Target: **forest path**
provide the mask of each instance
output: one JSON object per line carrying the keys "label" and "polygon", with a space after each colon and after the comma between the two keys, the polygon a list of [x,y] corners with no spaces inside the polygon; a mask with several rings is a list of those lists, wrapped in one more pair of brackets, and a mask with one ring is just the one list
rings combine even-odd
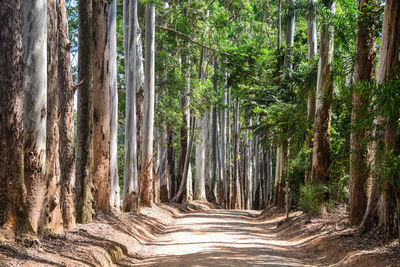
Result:
{"label": "forest path", "polygon": [[155,241],[146,243],[141,253],[142,257],[135,266],[305,266],[304,258],[295,247],[299,242],[282,240],[276,230],[276,222],[283,218],[276,218],[269,220],[258,219],[260,213],[255,211],[211,209],[182,214],[176,218],[175,222],[167,227],[156,237]]}

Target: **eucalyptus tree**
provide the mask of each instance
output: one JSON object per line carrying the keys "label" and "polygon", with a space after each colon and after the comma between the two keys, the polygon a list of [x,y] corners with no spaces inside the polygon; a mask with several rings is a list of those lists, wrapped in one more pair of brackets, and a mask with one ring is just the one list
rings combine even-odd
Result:
{"label": "eucalyptus tree", "polygon": [[9,0],[3,2],[0,6],[0,20],[3,24],[0,28],[0,50],[8,53],[0,53],[0,78],[1,82],[0,87],[0,121],[0,156],[0,224],[3,229],[7,229],[14,236],[19,237],[22,233],[32,231],[27,215],[26,188],[24,181],[24,177],[23,112],[24,105],[23,100],[24,93],[22,80],[23,70],[23,65],[22,32],[21,0]]}
{"label": "eucalyptus tree", "polygon": [[117,79],[117,5],[116,0],[113,0],[110,5],[108,18],[109,58],[108,66],[110,73],[109,96],[110,94],[110,166],[110,205],[112,210],[119,210],[121,205],[120,196],[120,192],[118,172],[118,102]]}
{"label": "eucalyptus tree", "polygon": [[[387,239],[399,236],[399,199],[398,195],[399,191],[399,174],[396,168],[397,164],[396,159],[400,154],[399,149],[400,138],[396,126],[398,122],[398,118],[397,111],[393,113],[393,107],[389,106],[384,106],[384,111],[376,118],[374,122],[383,127],[375,130],[376,139],[373,145],[373,175],[370,187],[368,201],[365,214],[360,227],[361,232],[368,231],[376,229],[383,230]],[[378,100],[384,101],[382,105],[388,105],[388,100],[385,96],[393,100],[398,89],[393,83],[399,78],[396,69],[399,63],[400,11],[400,2],[391,0],[386,2],[384,10],[384,17],[382,29],[382,35],[377,73],[378,90],[382,90],[381,95],[378,94]]]}
{"label": "eucalyptus tree", "polygon": [[[310,6],[308,11],[307,20],[307,32],[308,54],[308,59],[310,63],[313,60],[317,52],[317,40],[316,17],[315,11],[316,5],[316,0],[309,0],[309,4]],[[307,102],[307,116],[308,120],[313,120],[315,115],[315,105],[316,103],[315,88],[311,88],[311,90],[309,90]],[[307,158],[306,161],[305,179],[305,183],[308,184],[310,183],[310,166],[309,158]],[[313,138],[312,134],[308,134],[306,142],[306,150],[312,149],[313,143]]]}
{"label": "eucalyptus tree", "polygon": [[93,134],[92,130],[93,126],[92,120],[93,114],[93,103],[92,64],[92,0],[82,0],[78,2],[79,18],[78,75],[79,84],[78,91],[77,129],[77,158],[76,162],[77,212],[77,221],[80,223],[89,223],[92,219],[93,209],[92,204],[93,198],[92,194],[93,184],[93,174],[92,170],[93,164]]}
{"label": "eucalyptus tree", "polygon": [[24,100],[24,149],[25,153],[24,162],[24,177],[27,190],[27,204],[29,220],[34,232],[42,231],[46,224],[46,216],[43,207],[46,201],[46,149],[47,87],[47,9],[45,0],[22,1],[22,14],[23,18],[22,29],[23,51],[23,78]]}
{"label": "eucalyptus tree", "polygon": [[110,75],[107,63],[109,60],[108,25],[107,21],[108,19],[109,5],[107,0],[99,0],[93,2],[92,29],[92,52],[93,58],[92,62],[93,82],[93,173],[94,195],[94,206],[95,208],[107,213],[111,211],[110,200],[110,110],[110,93],[109,89],[110,83]]}
{"label": "eucalyptus tree", "polygon": [[152,4],[146,4],[146,17],[145,46],[145,80],[144,101],[143,146],[142,162],[143,162],[140,184],[140,203],[144,206],[151,206],[153,203],[153,195],[152,191],[153,183],[152,171],[153,163],[153,136],[154,118],[155,84],[155,6]]}
{"label": "eucalyptus tree", "polygon": [[[327,17],[324,16],[321,21],[320,46],[320,54],[319,59],[316,98],[316,106],[315,121],[314,136],[312,160],[311,179],[311,183],[326,183],[328,179],[329,154],[330,150],[330,132],[331,108],[331,100],[333,91],[332,66],[334,43],[334,27]],[[335,13],[335,0],[324,0],[323,4],[331,13]]]}
{"label": "eucalyptus tree", "polygon": [[124,25],[124,40],[125,62],[126,99],[125,131],[124,160],[124,173],[123,194],[124,192],[123,207],[123,211],[131,211],[137,209],[139,192],[137,166],[137,132],[136,128],[137,124],[136,117],[136,101],[137,71],[137,49],[138,45],[136,37],[137,37],[138,26],[137,13],[137,1],[125,0],[123,9]]}
{"label": "eucalyptus tree", "polygon": [[368,102],[362,90],[363,83],[367,82],[371,83],[375,79],[376,57],[376,45],[375,26],[377,19],[375,14],[377,9],[378,1],[374,0],[359,0],[359,7],[358,28],[356,44],[356,51],[354,77],[354,82],[357,89],[353,93],[353,97],[352,101],[353,105],[352,112],[352,130],[350,138],[351,151],[350,152],[350,168],[349,203],[351,223],[357,226],[361,221],[365,212],[367,204],[367,182],[370,175],[369,170],[368,149],[366,145],[367,132],[364,127],[357,127],[357,123],[363,119],[363,114],[368,106]]}
{"label": "eucalyptus tree", "polygon": [[58,58],[59,53],[58,38],[58,16],[57,9],[58,1],[54,0],[49,0],[47,3],[47,111],[46,134],[46,184],[47,188],[46,213],[49,218],[46,221],[46,231],[62,232],[61,208],[59,199],[60,193],[60,168],[59,145],[59,91]]}

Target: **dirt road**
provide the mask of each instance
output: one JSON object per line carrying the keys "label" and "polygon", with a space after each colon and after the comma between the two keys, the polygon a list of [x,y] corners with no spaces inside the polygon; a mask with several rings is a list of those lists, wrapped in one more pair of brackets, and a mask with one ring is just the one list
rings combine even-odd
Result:
{"label": "dirt road", "polygon": [[[146,256],[135,266],[305,266],[304,255],[295,254],[294,249],[298,242],[281,240],[274,232],[277,218],[269,221],[255,219],[260,213],[256,211],[226,210],[204,210],[179,216],[173,225],[168,226],[157,236],[155,241],[146,243],[141,254]],[[121,264],[132,265],[129,259],[124,259]]]}

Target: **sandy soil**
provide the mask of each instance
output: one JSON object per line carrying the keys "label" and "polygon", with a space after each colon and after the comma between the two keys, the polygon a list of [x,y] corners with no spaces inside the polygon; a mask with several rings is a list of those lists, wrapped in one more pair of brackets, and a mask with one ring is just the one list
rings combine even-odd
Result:
{"label": "sandy soil", "polygon": [[39,247],[23,248],[12,243],[0,242],[0,266],[400,266],[400,247],[398,242],[382,243],[382,236],[358,236],[355,229],[347,227],[347,213],[340,209],[322,214],[312,218],[300,212],[292,213],[287,221],[282,211],[272,207],[264,211],[225,210],[217,209],[210,204],[202,202],[181,205],[159,205],[149,209],[143,209],[137,214],[120,214],[109,216],[99,214],[93,223],[86,225],[79,225],[78,228],[61,235],[54,235],[41,239]]}

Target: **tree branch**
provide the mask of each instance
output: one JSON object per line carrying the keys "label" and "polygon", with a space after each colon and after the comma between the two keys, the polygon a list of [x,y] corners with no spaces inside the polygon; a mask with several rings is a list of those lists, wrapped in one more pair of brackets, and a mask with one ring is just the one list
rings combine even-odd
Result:
{"label": "tree branch", "polygon": [[187,39],[192,43],[202,47],[209,50],[214,51],[214,52],[222,54],[227,55],[229,56],[230,54],[223,51],[221,51],[217,49],[207,46],[194,40],[188,36],[188,35],[170,28],[165,27],[161,26],[156,26],[157,29],[159,29],[175,33],[176,34]]}

